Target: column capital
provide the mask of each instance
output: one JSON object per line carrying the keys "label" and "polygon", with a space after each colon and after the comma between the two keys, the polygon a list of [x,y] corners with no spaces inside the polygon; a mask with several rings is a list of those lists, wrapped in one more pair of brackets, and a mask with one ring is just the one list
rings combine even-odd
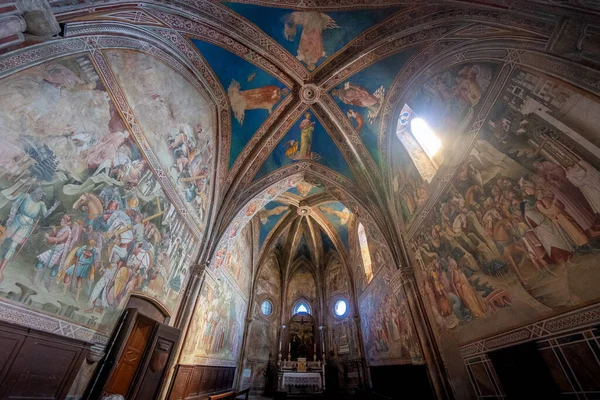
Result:
{"label": "column capital", "polygon": [[192,267],[192,274],[198,276],[202,275],[205,270],[209,267],[209,263],[208,261],[204,261],[197,264]]}

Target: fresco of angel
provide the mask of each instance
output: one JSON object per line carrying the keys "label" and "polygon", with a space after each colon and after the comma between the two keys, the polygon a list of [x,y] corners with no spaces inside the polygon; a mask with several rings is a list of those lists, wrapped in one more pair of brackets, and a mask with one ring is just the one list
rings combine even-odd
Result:
{"label": "fresco of angel", "polygon": [[297,10],[289,15],[285,24],[284,33],[287,40],[293,41],[297,33],[297,27],[301,25],[302,29],[297,55],[297,59],[307,64],[308,69],[311,71],[315,69],[317,64],[321,58],[326,56],[324,47],[322,34],[323,30],[339,28],[335,21],[329,16],[323,13],[312,11],[302,12]]}
{"label": "fresco of angel", "polygon": [[[372,124],[379,115],[385,95],[385,89],[382,85],[372,94],[368,92],[365,88],[346,82],[342,88],[332,90],[332,95],[339,98],[344,104],[365,108],[367,109],[367,118]],[[356,119],[358,125],[355,129],[360,130],[364,123],[363,117],[354,110],[350,110],[347,117]]]}

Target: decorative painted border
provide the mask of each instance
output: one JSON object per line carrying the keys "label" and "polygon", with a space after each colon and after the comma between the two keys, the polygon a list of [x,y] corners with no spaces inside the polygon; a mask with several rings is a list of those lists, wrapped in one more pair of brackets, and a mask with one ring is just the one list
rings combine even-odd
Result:
{"label": "decorative painted border", "polygon": [[55,334],[82,340],[91,343],[106,345],[110,336],[105,335],[93,330],[62,319],[57,318],[29,309],[9,303],[6,299],[0,302],[0,318],[5,321],[32,328],[41,330]]}
{"label": "decorative painted border", "polygon": [[582,329],[598,325],[600,322],[600,303],[596,303],[582,308],[549,318],[518,328],[461,346],[460,349],[463,358],[468,359],[488,352],[494,350],[547,337],[577,329]]}

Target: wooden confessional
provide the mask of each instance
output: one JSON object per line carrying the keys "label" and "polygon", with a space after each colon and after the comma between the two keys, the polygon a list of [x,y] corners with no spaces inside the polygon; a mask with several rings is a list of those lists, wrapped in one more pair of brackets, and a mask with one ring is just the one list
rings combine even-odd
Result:
{"label": "wooden confessional", "polygon": [[169,314],[150,299],[140,296],[132,295],[114,331],[106,350],[106,354],[86,392],[86,399],[100,399],[110,394],[120,394],[127,400],[149,400],[158,398],[165,381],[167,371],[174,358],[176,346],[180,336],[180,330],[168,326]]}

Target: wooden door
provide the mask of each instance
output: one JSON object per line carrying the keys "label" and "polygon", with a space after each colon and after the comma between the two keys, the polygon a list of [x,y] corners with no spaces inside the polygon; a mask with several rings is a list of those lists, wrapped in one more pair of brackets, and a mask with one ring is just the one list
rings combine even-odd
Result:
{"label": "wooden door", "polygon": [[107,384],[104,390],[105,394],[119,394],[125,397],[129,397],[127,395],[134,382],[138,368],[141,364],[145,356],[147,348],[151,338],[157,322],[138,313],[133,326],[133,327]]}
{"label": "wooden door", "polygon": [[131,395],[130,399],[142,400],[157,399],[163,385],[168,367],[172,361],[175,354],[175,348],[180,336],[180,330],[168,326],[161,323],[156,330],[151,345],[148,347],[147,356],[142,367],[141,365],[140,380],[135,384],[136,390]]}

